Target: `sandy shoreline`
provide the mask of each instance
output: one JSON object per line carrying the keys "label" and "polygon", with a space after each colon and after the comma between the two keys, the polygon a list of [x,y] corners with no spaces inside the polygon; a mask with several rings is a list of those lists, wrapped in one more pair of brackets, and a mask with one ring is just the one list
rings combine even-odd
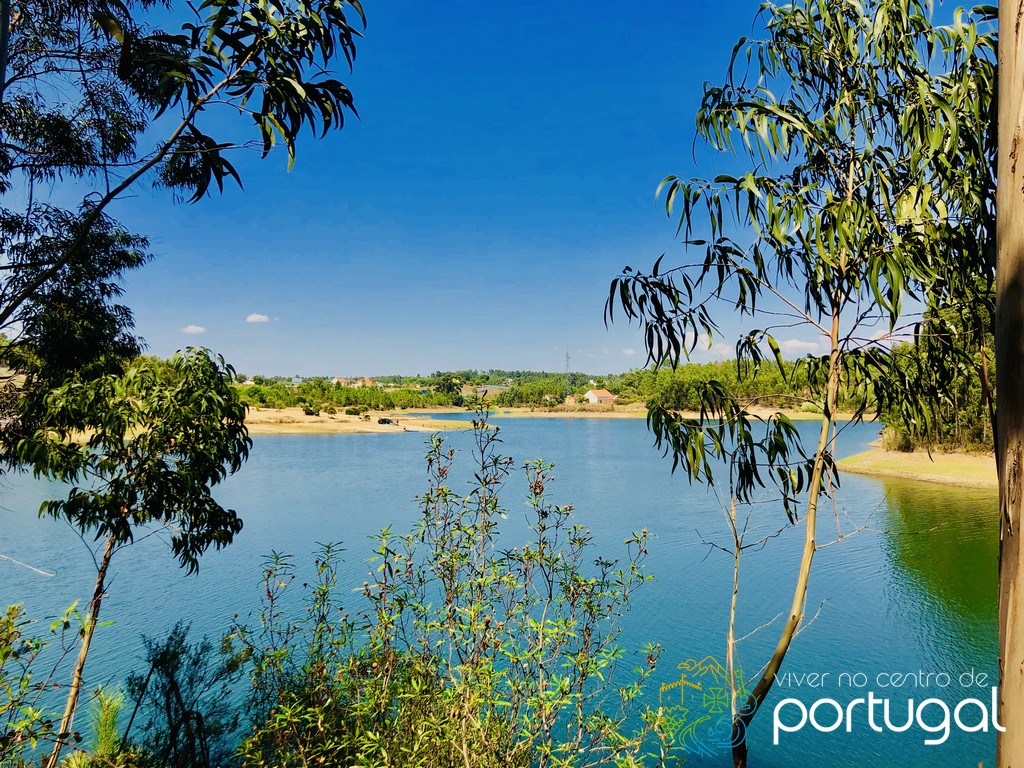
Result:
{"label": "sandy shoreline", "polygon": [[[250,408],[246,416],[246,424],[251,435],[280,434],[354,434],[420,432],[434,432],[468,428],[472,425],[467,421],[437,419],[403,413],[371,411],[365,414],[366,418],[338,413],[330,415],[323,412],[318,416],[306,416],[301,408],[272,409],[266,408]],[[378,424],[378,418],[388,418],[395,422],[391,424]]]}
{"label": "sandy shoreline", "polygon": [[865,475],[895,477],[953,486],[996,490],[998,486],[994,455],[933,452],[930,457],[926,452],[909,453],[889,451],[876,447],[862,453],[842,459],[837,463],[840,470]]}
{"label": "sandy shoreline", "polygon": [[[371,411],[366,414],[369,418],[345,415],[342,411],[332,415],[322,412],[317,416],[307,416],[301,408],[287,408],[281,409],[250,407],[245,420],[251,434],[337,434],[388,433],[407,431],[431,432],[471,428],[471,420],[430,418],[426,415],[467,414],[465,408],[445,407],[406,410]],[[639,403],[626,406],[598,405],[558,406],[550,409],[525,407],[493,408],[487,418],[496,420],[512,418],[583,419],[646,419],[647,407]],[[819,415],[798,411],[783,411],[791,420],[817,420]],[[762,418],[776,413],[774,409],[756,408],[749,411]],[[378,418],[397,420],[398,424],[378,424]],[[699,418],[698,412],[681,412],[685,418]]]}

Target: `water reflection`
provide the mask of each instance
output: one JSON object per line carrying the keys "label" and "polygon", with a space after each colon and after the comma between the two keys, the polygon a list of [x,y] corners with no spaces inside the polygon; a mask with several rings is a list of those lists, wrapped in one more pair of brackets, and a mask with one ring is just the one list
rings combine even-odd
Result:
{"label": "water reflection", "polygon": [[915,623],[932,631],[924,634],[931,642],[933,652],[951,657],[950,662],[970,663],[995,658],[997,651],[998,497],[996,491],[944,487],[918,482],[886,479],[883,525],[888,534],[883,538],[894,587],[902,595],[893,601],[920,615]]}

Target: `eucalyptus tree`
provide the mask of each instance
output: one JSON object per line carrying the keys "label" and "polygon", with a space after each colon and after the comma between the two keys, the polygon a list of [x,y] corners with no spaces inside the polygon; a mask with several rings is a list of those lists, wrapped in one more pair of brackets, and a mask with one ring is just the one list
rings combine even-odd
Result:
{"label": "eucalyptus tree", "polygon": [[[14,353],[22,340],[31,337],[36,362],[51,374],[109,367],[112,353],[132,353],[131,312],[117,302],[123,273],[144,263],[149,256],[146,238],[129,232],[113,218],[112,206],[127,194],[149,183],[167,191],[170,197],[196,202],[227,181],[242,182],[231,154],[247,147],[266,157],[276,145],[285,147],[290,168],[302,129],[322,135],[343,125],[346,112],[354,112],[352,94],[328,69],[339,61],[352,65],[362,10],[357,0],[210,0],[196,5],[157,0],[16,0],[1,4],[9,19],[0,36],[3,79],[0,106],[0,330],[8,339],[6,365],[21,375],[27,359]],[[26,382],[43,385],[38,374]]]}
{"label": "eucalyptus tree", "polygon": [[[662,255],[648,272],[627,268],[611,284],[605,317],[612,322],[617,312],[642,327],[650,364],[676,364],[720,333],[720,312],[750,322],[735,346],[742,374],[753,377],[774,358],[783,377],[794,373],[783,361],[778,335],[797,327],[816,337],[819,351],[799,361],[822,415],[816,441],[804,449],[793,424],[779,412],[757,428],[745,402],[719,380],[700,384],[701,419],[688,419],[656,403],[649,406],[648,422],[657,443],[690,478],[713,483],[724,458],[733,499],[747,504],[763,486],[775,488],[790,523],[803,519],[804,542],[792,596],[775,648],[745,701],[733,700],[733,755],[736,766],[747,763],[746,731],[773,685],[791,643],[804,620],[807,591],[817,540],[819,502],[837,483],[833,451],[840,395],[854,408],[854,421],[884,410],[897,416],[914,435],[929,432],[944,383],[971,362],[952,341],[956,330],[945,313],[920,313],[922,304],[970,309],[991,300],[993,211],[994,9],[956,11],[942,27],[933,22],[931,4],[922,0],[799,0],[789,5],[763,4],[764,37],[737,42],[723,86],[707,85],[697,119],[697,135],[713,149],[739,156],[751,170],[705,178],[667,177],[659,189],[692,257],[669,267]],[[929,346],[928,363],[909,367],[896,365],[888,343],[914,336]]]}

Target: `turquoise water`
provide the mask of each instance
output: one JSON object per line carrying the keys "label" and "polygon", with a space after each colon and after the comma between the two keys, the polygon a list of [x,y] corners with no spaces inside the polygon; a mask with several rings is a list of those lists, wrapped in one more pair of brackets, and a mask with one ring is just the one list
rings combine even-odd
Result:
{"label": "turquoise water", "polygon": [[[809,674],[828,675],[820,688],[777,685],[749,735],[753,766],[974,766],[994,763],[994,734],[952,731],[944,744],[926,746],[922,740],[935,737],[915,727],[903,733],[873,732],[861,712],[854,710],[850,730],[780,732],[779,745],[773,745],[773,707],[789,696],[809,707],[820,698],[833,698],[842,705],[869,692],[892,699],[894,724],[906,719],[907,700],[937,697],[952,707],[967,696],[988,702],[990,685],[961,687],[959,676],[972,669],[993,679],[996,671],[996,501],[993,493],[845,475],[834,506],[826,505],[817,537],[823,543],[836,539],[837,519],[848,537],[820,551],[814,564],[807,613],[816,617],[797,638],[783,668],[806,682]],[[236,613],[244,618],[258,603],[259,564],[271,550],[294,553],[300,563],[310,561],[317,542],[344,541],[348,563],[341,576],[355,585],[365,578],[370,535],[385,525],[406,530],[418,514],[414,496],[425,488],[425,434],[257,436],[249,463],[219,492],[220,501],[240,511],[246,526],[231,548],[205,555],[198,577],[185,577],[175,566],[159,533],[116,555],[102,618],[116,622],[97,631],[86,684],[104,683],[112,670],[139,667],[140,634],[160,635],[181,618],[191,619],[195,633],[221,634]],[[573,502],[579,520],[592,530],[603,550],[615,555],[629,532],[645,527],[652,533],[648,565],[657,580],[638,592],[622,638],[627,646],[659,642],[666,650],[647,701],[658,704],[658,685],[679,679],[677,664],[689,658],[723,657],[733,568],[731,557],[708,546],[706,540],[728,544],[723,512],[715,493],[669,473],[669,464],[654,451],[643,420],[501,419],[502,451],[518,461],[541,457],[555,462],[556,481],[548,490],[558,503]],[[1,499],[0,525],[5,533],[2,554],[55,574],[49,578],[0,560],[4,602],[21,601],[33,617],[53,616],[71,600],[87,598],[95,571],[87,547],[67,526],[37,518],[34,511],[51,487],[23,476],[7,476]],[[788,609],[803,530],[789,529],[743,557],[738,632],[747,633]],[[749,673],[765,662],[778,634],[778,621],[743,642],[739,658]],[[503,497],[510,514],[504,540],[513,547],[524,528],[522,472],[508,483]],[[755,538],[777,531],[785,521],[779,509],[770,503],[754,509]],[[873,427],[861,426],[843,432],[838,454],[855,453],[876,435]],[[471,434],[453,431],[445,437],[462,452],[468,473]],[[689,758],[687,765],[729,765],[727,757]],[[795,704],[779,713],[784,725],[799,719]],[[826,705],[820,711],[819,722],[829,726],[837,714]],[[891,689],[892,673],[916,673]],[[949,686],[935,685],[938,672],[952,677]],[[939,717],[934,707],[923,715],[927,724]],[[979,720],[970,709],[963,721]]]}

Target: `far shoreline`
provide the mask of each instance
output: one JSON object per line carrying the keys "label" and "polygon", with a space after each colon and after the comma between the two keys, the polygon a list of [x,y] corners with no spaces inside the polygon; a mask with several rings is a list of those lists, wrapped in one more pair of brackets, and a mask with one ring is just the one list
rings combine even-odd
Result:
{"label": "far shoreline", "polygon": [[[397,411],[370,411],[361,416],[340,413],[330,414],[323,412],[313,415],[306,415],[304,409],[295,407],[279,409],[251,407],[247,411],[245,422],[250,435],[298,434],[306,435],[357,434],[381,434],[411,432],[433,432],[470,429],[473,424],[463,420],[436,419]],[[419,413],[429,413],[433,411],[422,411]],[[459,411],[451,410],[446,412],[453,413]],[[382,418],[387,423],[379,423]]]}
{"label": "far shoreline", "polygon": [[[251,435],[282,434],[373,434],[409,431],[428,432],[471,429],[473,421],[465,418],[449,419],[431,417],[450,415],[464,416],[473,411],[463,407],[439,406],[406,409],[372,410],[358,416],[338,412],[331,415],[323,411],[310,416],[300,407],[276,408],[249,406],[245,422]],[[542,407],[519,406],[511,407],[488,407],[487,418],[495,420],[527,418],[546,419],[647,419],[647,407],[640,403],[632,403],[627,405],[577,404]],[[764,419],[778,412],[795,421],[817,421],[821,415],[814,412],[757,407],[748,409],[750,416]],[[700,414],[695,411],[680,411],[679,416],[689,419],[700,419]],[[379,424],[378,419],[390,419],[394,424]]]}

